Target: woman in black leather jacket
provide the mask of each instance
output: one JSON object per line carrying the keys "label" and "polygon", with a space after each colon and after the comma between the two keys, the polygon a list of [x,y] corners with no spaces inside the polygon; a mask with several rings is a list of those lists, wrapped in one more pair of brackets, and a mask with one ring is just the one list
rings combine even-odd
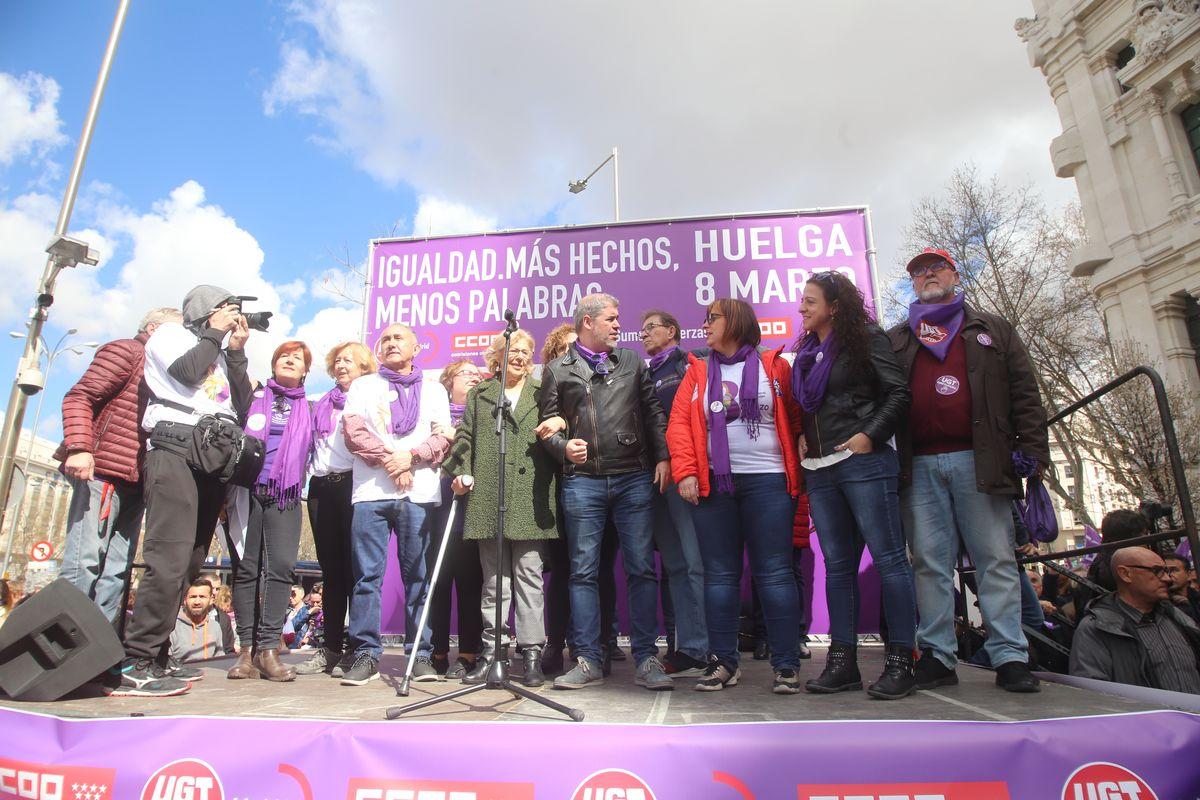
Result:
{"label": "woman in black leather jacket", "polygon": [[831,647],[823,673],[805,685],[810,692],[829,693],[863,688],[856,660],[857,572],[862,542],[866,543],[881,578],[889,640],[885,669],[879,680],[868,687],[868,694],[881,699],[902,699],[915,689],[912,654],[915,641],[915,603],[913,578],[901,528],[898,498],[898,456],[889,441],[911,402],[910,388],[893,354],[888,336],[868,318],[860,291],[845,276],[831,271],[817,274],[806,283],[800,311],[805,332],[797,343],[793,390],[803,409],[803,432],[799,443],[811,512],[826,567],[826,593],[830,622]]}

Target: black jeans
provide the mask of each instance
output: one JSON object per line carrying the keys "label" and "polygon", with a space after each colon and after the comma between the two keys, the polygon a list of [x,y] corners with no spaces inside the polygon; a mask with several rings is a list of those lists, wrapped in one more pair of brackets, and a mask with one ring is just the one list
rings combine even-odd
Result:
{"label": "black jeans", "polygon": [[298,503],[282,509],[260,492],[261,486],[251,491],[248,526],[244,555],[237,563],[233,578],[233,601],[238,639],[243,648],[250,647],[260,650],[279,649],[282,628],[287,616],[301,529],[301,511]]}
{"label": "black jeans", "polygon": [[352,477],[350,471],[311,478],[309,486],[307,507],[323,581],[323,628],[325,648],[339,653],[344,649],[346,616],[354,583],[351,568]]}
{"label": "black jeans", "polygon": [[128,657],[151,659],[163,653],[178,614],[187,586],[199,573],[213,536],[218,516],[224,499],[225,485],[215,478],[193,472],[181,455],[156,448],[147,452],[144,485],[147,508],[142,557],[146,567],[140,581],[132,618],[126,630],[125,649]]}
{"label": "black jeans", "polygon": [[[483,623],[479,611],[482,600],[483,575],[477,541],[463,539],[466,496],[459,499],[440,573],[432,589],[431,604],[428,622],[431,632],[433,653],[440,655],[448,653],[450,628],[452,592],[456,597],[459,646],[459,653],[480,654],[483,645],[482,638]],[[427,552],[427,573],[432,581],[434,567],[454,498],[449,480],[442,479],[442,504],[434,510],[430,545]]]}

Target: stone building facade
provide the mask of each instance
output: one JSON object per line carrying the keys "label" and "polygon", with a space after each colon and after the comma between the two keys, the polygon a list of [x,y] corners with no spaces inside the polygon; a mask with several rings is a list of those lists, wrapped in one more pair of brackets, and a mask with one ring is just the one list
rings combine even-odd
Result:
{"label": "stone building facade", "polygon": [[1112,342],[1133,341],[1144,353],[1144,359],[1163,371],[1166,380],[1198,398],[1200,391],[1200,167],[1200,0],[1031,0],[1036,16],[1016,21],[1017,34],[1027,43],[1031,64],[1043,72],[1064,129],[1049,147],[1057,176],[1075,179],[1089,238],[1072,256],[1073,274],[1087,277],[1100,302]]}

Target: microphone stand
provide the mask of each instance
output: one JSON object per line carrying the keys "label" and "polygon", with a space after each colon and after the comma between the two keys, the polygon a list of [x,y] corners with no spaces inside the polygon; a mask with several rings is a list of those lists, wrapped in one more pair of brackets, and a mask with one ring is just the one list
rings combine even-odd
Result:
{"label": "microphone stand", "polygon": [[[385,713],[385,719],[394,720],[407,713],[465,696],[484,689],[506,690],[519,697],[533,701],[567,716],[576,721],[584,720],[584,712],[552,701],[512,682],[509,678],[508,644],[502,644],[503,634],[502,610],[504,606],[502,584],[505,520],[507,508],[505,482],[507,458],[507,434],[504,422],[506,416],[511,418],[509,402],[505,391],[511,335],[518,328],[512,314],[506,314],[508,324],[504,332],[504,347],[501,365],[499,401],[494,413],[496,420],[495,434],[498,438],[499,452],[497,522],[495,538],[496,555],[495,586],[498,597],[495,605],[493,655],[485,681],[407,705],[388,708]],[[432,583],[428,591],[432,593]],[[407,690],[407,680],[403,688]]]}

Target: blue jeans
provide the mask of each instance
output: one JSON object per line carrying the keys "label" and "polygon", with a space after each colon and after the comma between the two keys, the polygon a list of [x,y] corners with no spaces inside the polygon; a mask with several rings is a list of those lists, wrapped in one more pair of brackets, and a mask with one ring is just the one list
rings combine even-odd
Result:
{"label": "blue jeans", "polygon": [[[140,534],[145,504],[141,486],[109,483],[99,479],[88,481],[68,478],[73,490],[68,513],[68,528],[60,575],[95,602],[110,622],[115,623],[123,612],[121,605]],[[103,497],[105,487],[111,487],[108,497]]]}
{"label": "blue jeans", "polygon": [[1027,643],[1021,627],[1021,586],[1014,551],[1014,533],[1010,497],[980,493],[977,488],[973,450],[913,457],[913,483],[902,495],[902,513],[913,557],[920,622],[917,637],[919,648],[928,649],[947,667],[955,666],[957,645],[954,624],[954,577],[960,536],[976,569],[979,606],[988,635],[984,646],[993,666],[1027,659]]}
{"label": "blue jeans", "polygon": [[777,670],[799,668],[799,599],[792,570],[792,529],[797,500],[789,494],[785,473],[733,474],[734,490],[732,496],[717,492],[715,478],[711,482],[713,490],[691,509],[704,566],[705,606],[710,652],[732,672],[739,663],[738,638],[741,580],[745,551],[749,554],[750,569],[758,586],[767,628],[772,666]]}
{"label": "blue jeans", "polygon": [[351,566],[354,583],[350,601],[347,650],[359,655],[367,654],[378,661],[382,653],[381,634],[381,591],[390,535],[395,532],[405,597],[405,652],[410,655],[414,640],[418,640],[417,655],[427,657],[432,654],[431,633],[428,625],[415,637],[421,604],[426,596],[426,558],[430,540],[431,504],[413,503],[406,499],[355,502],[351,533]]}
{"label": "blue jeans", "polygon": [[617,530],[627,582],[632,631],[631,642],[634,659],[638,663],[657,654],[657,578],[653,556],[653,494],[657,492],[649,472],[640,471],[604,477],[577,475],[563,477],[561,511],[565,514],[570,570],[569,588],[570,604],[570,638],[576,649],[576,654],[594,663],[602,662],[598,578],[601,544],[607,519],[610,514]]}
{"label": "blue jeans", "polygon": [[[671,484],[664,495],[654,495],[654,541],[659,551],[673,612],[670,622],[674,623],[674,640],[676,649],[698,660],[706,660],[708,651],[707,630],[704,611],[704,570],[690,505],[680,497],[677,485]],[[664,597],[664,618],[668,606]],[[672,638],[672,630],[667,630],[668,638]]]}
{"label": "blue jeans", "polygon": [[805,473],[810,509],[826,567],[826,593],[830,622],[830,640],[851,646],[857,643],[857,581],[862,542],[866,544],[880,577],[889,644],[912,647],[915,639],[915,611],[913,574],[906,554],[898,503],[898,459],[894,450],[884,444],[870,453],[854,455],[833,465]]}

